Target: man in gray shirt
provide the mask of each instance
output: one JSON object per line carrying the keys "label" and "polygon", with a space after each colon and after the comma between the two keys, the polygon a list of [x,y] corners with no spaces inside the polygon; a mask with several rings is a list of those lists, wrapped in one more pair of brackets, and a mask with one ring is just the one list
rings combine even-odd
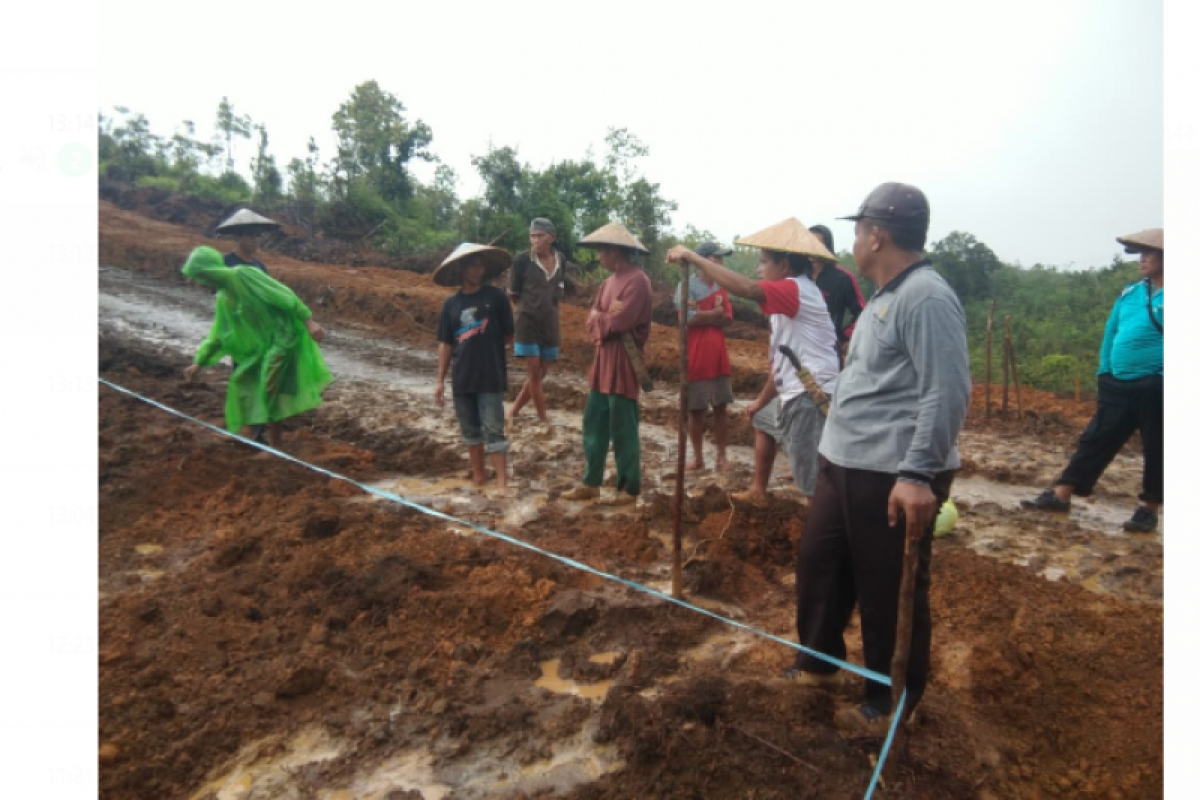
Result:
{"label": "man in gray shirt", "polygon": [[[854,257],[862,274],[880,287],[860,315],[820,443],[820,471],[813,501],[797,549],[798,640],[806,647],[844,660],[846,651],[843,634],[857,601],[860,611],[864,658],[868,669],[889,675],[896,635],[899,593],[906,537],[919,545],[919,564],[914,599],[911,648],[906,679],[906,716],[921,699],[929,670],[931,634],[929,597],[932,533],[937,511],[948,497],[953,476],[960,464],[956,443],[969,402],[970,380],[965,315],[956,294],[922,254],[929,225],[929,205],[919,188],[888,182],[874,190],[851,219],[855,221]],[[834,721],[853,732],[883,732],[892,707],[889,687],[867,680],[861,706],[841,710]],[[801,652],[788,674],[814,686],[838,681],[834,666]]]}

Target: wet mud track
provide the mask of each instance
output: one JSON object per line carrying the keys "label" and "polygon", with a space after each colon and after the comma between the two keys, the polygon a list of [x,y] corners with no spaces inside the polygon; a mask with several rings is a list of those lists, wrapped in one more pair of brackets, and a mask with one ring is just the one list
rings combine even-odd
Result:
{"label": "wet mud track", "polygon": [[[862,797],[879,743],[845,739],[830,724],[835,705],[854,700],[853,686],[827,694],[777,678],[792,658],[785,648],[451,524],[373,498],[347,485],[250,449],[100,387],[100,690],[101,796],[111,798],[784,797]],[[1062,521],[1018,509],[1061,464],[1064,445],[968,430],[962,444],[969,467],[955,486],[962,514],[958,532],[934,545],[934,675],[896,781],[879,794],[887,798],[1144,797],[1162,793],[1162,536],[1132,537],[1118,532],[1136,486],[1137,460],[1123,457],[1103,492]],[[518,431],[513,438],[514,497],[470,487],[454,417],[438,412],[429,397],[433,364],[428,349],[337,317],[321,319],[331,335],[323,349],[337,380],[320,409],[289,422],[285,450],[305,460],[661,590],[668,584],[674,432],[644,423],[647,495],[641,507],[620,509],[559,499],[579,474],[579,375],[558,375],[554,434]],[[734,508],[724,491],[749,482],[750,448],[735,447],[736,472],[690,476],[685,532],[689,600],[782,636],[793,634],[792,558],[805,513],[783,482],[768,510]],[[210,294],[113,267],[101,270],[100,376],[220,425],[225,372],[214,368],[204,383],[182,384],[180,374],[209,324]],[[670,421],[673,400],[666,391],[646,405]],[[852,660],[862,662],[856,630],[847,637]]]}

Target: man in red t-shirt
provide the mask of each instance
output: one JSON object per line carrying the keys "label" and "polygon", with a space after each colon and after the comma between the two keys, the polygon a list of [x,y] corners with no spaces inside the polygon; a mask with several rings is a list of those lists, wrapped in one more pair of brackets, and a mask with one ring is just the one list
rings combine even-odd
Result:
{"label": "man in red t-shirt", "polygon": [[754,300],[770,318],[771,330],[769,349],[771,379],[747,412],[752,413],[756,433],[754,486],[734,498],[753,505],[766,504],[766,485],[778,444],[789,460],[795,485],[804,496],[811,497],[817,481],[818,449],[825,418],[780,348],[785,345],[793,351],[826,395],[832,395],[838,372],[836,334],[822,295],[810,277],[813,259],[835,260],[822,244],[797,218],[790,219],[736,242],[761,249],[757,272],[761,280],[754,280],[704,258],[682,246],[672,247],[666,258],[670,264],[685,260],[732,294]]}
{"label": "man in red t-shirt", "polygon": [[[681,283],[677,289],[675,300],[682,321],[685,310],[688,328],[688,393],[689,431],[694,455],[687,467],[688,471],[704,470],[703,449],[704,416],[710,407],[713,411],[713,437],[716,448],[716,467],[720,472],[731,469],[726,457],[727,433],[727,405],[732,402],[731,369],[723,329],[733,322],[733,312],[729,294],[701,272],[689,278],[686,301],[682,296],[685,287]],[[722,249],[716,242],[706,241],[697,245],[696,254],[723,266],[725,257],[732,254],[732,249]]]}

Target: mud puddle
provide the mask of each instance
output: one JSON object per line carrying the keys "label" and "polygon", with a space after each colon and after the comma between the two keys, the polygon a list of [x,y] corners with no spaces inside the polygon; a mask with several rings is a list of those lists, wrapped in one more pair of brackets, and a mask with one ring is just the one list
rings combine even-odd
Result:
{"label": "mud puddle", "polygon": [[[100,329],[135,337],[185,355],[192,354],[211,328],[213,295],[200,287],[165,285],[116,267],[101,269],[99,280]],[[340,323],[331,329],[327,327],[321,350],[331,371],[340,380],[367,380],[386,387],[430,394],[437,356],[427,351],[402,345]]]}
{"label": "mud puddle", "polygon": [[977,553],[1024,567],[1050,581],[1068,581],[1097,593],[1114,595],[1130,600],[1158,604],[1163,600],[1162,531],[1152,534],[1129,534],[1120,527],[1129,515],[1129,508],[1101,498],[1072,500],[1072,514],[1059,516],[1020,508],[1020,501],[1033,496],[1027,488],[998,483],[976,475],[956,480],[951,494],[959,503],[960,519],[954,534],[942,541],[959,544]]}
{"label": "mud puddle", "polygon": [[[970,476],[954,480],[952,494],[954,498],[964,500],[975,506],[986,504],[996,504],[1004,511],[1030,513],[1021,507],[1021,501],[1031,499],[1034,495],[1028,487],[1001,483],[978,476]],[[1116,538],[1127,536],[1121,526],[1129,519],[1132,509],[1128,504],[1122,505],[1113,501],[1097,498],[1077,498],[1072,499],[1072,510],[1068,516],[1069,520],[1088,530]],[[1161,530],[1149,537],[1161,542]]]}
{"label": "mud puddle", "polygon": [[589,722],[574,735],[547,745],[548,757],[531,761],[497,755],[509,749],[504,741],[490,743],[490,753],[472,753],[469,758],[457,759],[441,754],[437,742],[403,750],[372,766],[363,766],[353,775],[315,792],[299,784],[297,775],[344,758],[355,748],[352,741],[333,738],[318,726],[308,727],[289,740],[272,736],[249,745],[234,759],[233,765],[191,795],[189,800],[249,800],[268,797],[280,800],[301,800],[315,796],[319,800],[386,800],[396,791],[417,791],[426,800],[441,800],[453,794],[455,798],[485,798],[499,793],[564,792],[624,767],[614,747],[593,744],[594,724]]}
{"label": "mud puddle", "polygon": [[[614,683],[613,679],[596,681],[591,683],[583,683],[560,677],[561,659],[552,659],[540,663],[542,675],[533,685],[556,694],[567,694],[591,700],[602,700],[608,691]],[[589,659],[589,663],[610,664],[621,656],[621,652],[607,652],[592,655]]]}
{"label": "mud puddle", "polygon": [[[394,494],[413,503],[447,513],[467,513],[484,511],[490,500],[485,493],[472,485],[471,480],[449,477],[422,477],[405,475],[368,482],[364,485]],[[373,495],[352,497],[355,502],[389,503],[395,502]]]}

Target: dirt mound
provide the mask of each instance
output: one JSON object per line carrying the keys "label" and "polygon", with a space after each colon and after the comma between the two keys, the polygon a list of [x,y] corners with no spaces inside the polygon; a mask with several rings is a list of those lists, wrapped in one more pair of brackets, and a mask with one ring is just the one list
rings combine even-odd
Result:
{"label": "dirt mound", "polygon": [[1162,795],[1163,610],[1123,603],[1073,585],[1045,581],[1016,566],[995,563],[949,545],[936,552],[931,602],[940,639],[941,683],[959,691],[971,715],[995,735],[993,744],[1008,767],[1007,779],[1022,790],[1016,796],[1031,796],[1033,785],[1050,796],[1148,797]]}
{"label": "dirt mound", "polygon": [[1007,415],[1003,413],[1003,384],[991,385],[991,420],[987,420],[988,397],[987,384],[975,381],[972,388],[967,424],[974,428],[988,428],[1039,434],[1078,436],[1095,412],[1094,398],[1083,397],[1077,402],[1070,396],[1037,390],[1027,386],[1020,387],[1020,411],[1017,402],[1018,393],[1015,387],[1009,386]]}
{"label": "dirt mound", "polygon": [[[411,512],[371,503],[339,504],[334,535],[312,536],[312,519],[331,519],[329,507],[340,498],[327,479],[278,459],[256,457],[207,433],[182,434],[174,419],[102,387],[100,396],[101,432],[101,738],[121,754],[101,775],[102,797],[168,797],[200,785],[206,772],[249,740],[319,719],[332,728],[346,724],[345,708],[395,700],[398,686],[413,680],[416,693],[453,681],[461,642],[487,640],[487,653],[503,653],[532,631],[559,578],[549,561],[517,566],[492,545],[465,540]],[[191,413],[211,412],[217,400],[213,390],[158,388],[156,395]],[[292,439],[302,456],[320,463],[355,449],[297,434]],[[128,368],[105,374],[146,389],[144,373]],[[372,462],[371,453],[358,451],[360,465]]]}
{"label": "dirt mound", "polygon": [[123,209],[136,212],[150,218],[190,228],[211,235],[216,226],[240,207],[220,200],[169,191],[155,187],[139,187],[127,183],[101,178],[99,182],[99,198]]}
{"label": "dirt mound", "polygon": [[[900,784],[888,786],[886,796],[921,798],[1078,797],[1128,798],[1158,796],[1162,793],[1162,704],[1161,613],[1088,594],[1078,587],[1046,582],[1026,572],[939,543],[934,559],[935,661],[933,678],[900,764]],[[736,656],[718,672],[700,670],[651,698],[619,682],[602,707],[597,742],[617,742],[630,766],[574,793],[576,798],[657,797],[740,797],[753,788],[755,797],[855,797],[863,794],[878,741],[847,738],[828,725],[836,704],[854,701],[856,687],[826,693],[776,678],[784,659],[762,661],[754,648]],[[773,775],[773,783],[759,784],[758,775]]]}

